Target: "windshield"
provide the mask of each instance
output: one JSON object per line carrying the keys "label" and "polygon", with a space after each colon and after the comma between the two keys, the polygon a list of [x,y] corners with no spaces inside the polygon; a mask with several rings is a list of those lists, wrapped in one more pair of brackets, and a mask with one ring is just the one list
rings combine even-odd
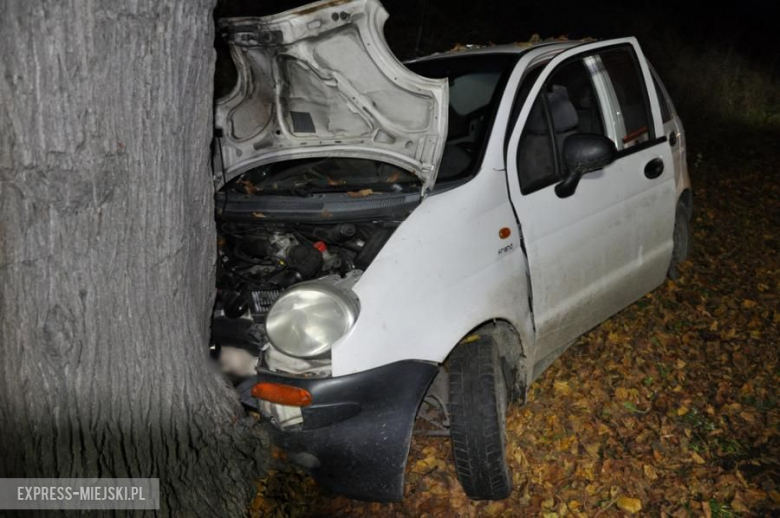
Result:
{"label": "windshield", "polygon": [[483,154],[497,106],[502,94],[506,81],[518,58],[516,54],[477,55],[439,58],[405,64],[409,69],[423,76],[434,78],[448,78],[449,87],[448,134],[442,160],[435,184],[440,185],[468,178],[474,174]]}
{"label": "windshield", "polygon": [[227,191],[256,194],[310,196],[318,193],[335,192],[342,192],[353,197],[360,197],[376,194],[387,193],[420,192],[422,185],[420,179],[412,173],[396,166],[377,161],[353,158],[329,157],[323,158],[293,160],[274,163],[252,169],[239,176],[227,186]]}
{"label": "windshield", "polygon": [[[506,81],[518,58],[517,54],[485,54],[438,58],[405,64],[409,69],[423,76],[434,78],[448,78],[449,88],[448,134],[436,181],[437,186],[445,185],[472,177],[480,162]],[[248,170],[229,183],[224,190],[249,194],[292,195],[302,197],[331,192],[343,192],[355,198],[374,194],[420,192],[422,184],[418,177],[405,169],[378,161],[354,158],[327,157],[311,159],[291,160],[273,163]]]}

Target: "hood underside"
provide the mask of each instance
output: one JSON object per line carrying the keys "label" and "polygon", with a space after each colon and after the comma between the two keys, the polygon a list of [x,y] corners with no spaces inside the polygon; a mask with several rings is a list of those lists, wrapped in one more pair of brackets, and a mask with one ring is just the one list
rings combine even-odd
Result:
{"label": "hood underside", "polygon": [[383,35],[383,27],[388,15],[378,0],[328,0],[268,17],[223,19],[218,27],[228,41],[239,78],[231,93],[216,102],[215,126],[220,130],[222,170],[216,179],[218,185],[253,167],[282,160],[327,156],[341,156],[377,160],[393,164],[415,173],[422,180],[424,192],[433,185],[444,148],[447,128],[448,90],[446,80],[423,78],[406,69],[390,52]]}

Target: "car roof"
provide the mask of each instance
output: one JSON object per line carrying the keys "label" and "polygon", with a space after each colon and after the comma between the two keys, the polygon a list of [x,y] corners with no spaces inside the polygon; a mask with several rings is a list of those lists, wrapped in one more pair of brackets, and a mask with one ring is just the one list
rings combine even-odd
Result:
{"label": "car roof", "polygon": [[500,54],[520,54],[532,49],[543,47],[549,47],[549,50],[556,50],[560,51],[570,47],[596,40],[553,40],[551,41],[540,41],[531,43],[525,42],[486,46],[472,45],[459,46],[453,49],[405,61],[405,63],[416,63],[425,61],[464,56]]}

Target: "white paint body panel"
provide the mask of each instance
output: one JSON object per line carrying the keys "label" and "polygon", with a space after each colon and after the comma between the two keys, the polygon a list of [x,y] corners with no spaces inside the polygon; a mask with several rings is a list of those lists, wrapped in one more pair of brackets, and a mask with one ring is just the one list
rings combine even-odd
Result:
{"label": "white paint body panel", "polygon": [[215,177],[217,187],[250,168],[277,161],[327,156],[357,157],[388,162],[416,173],[423,182],[423,192],[432,186],[442,155],[447,133],[448,88],[447,81],[422,77],[405,68],[390,51],[384,38],[383,27],[389,15],[377,0],[331,0],[316,3],[275,15],[259,18],[231,18],[220,21],[219,26],[227,35],[238,76],[234,90],[216,102],[215,125],[221,131],[221,169]]}
{"label": "white paint body panel", "polygon": [[[406,359],[443,361],[457,342],[476,325],[491,319],[505,319],[515,326],[525,343],[532,344],[533,336],[526,287],[526,267],[514,214],[506,193],[506,179],[503,171],[485,168],[472,180],[461,187],[427,198],[395,232],[377,257],[353,288],[361,301],[361,311],[354,328],[332,348],[333,376],[344,375]],[[504,226],[513,230],[508,239],[500,240],[499,231]]]}

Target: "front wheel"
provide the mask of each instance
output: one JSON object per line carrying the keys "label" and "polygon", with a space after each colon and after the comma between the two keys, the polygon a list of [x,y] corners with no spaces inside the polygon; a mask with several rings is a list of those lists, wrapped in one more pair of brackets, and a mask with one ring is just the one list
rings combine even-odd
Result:
{"label": "front wheel", "polygon": [[506,416],[508,394],[497,346],[491,338],[473,335],[454,349],[448,361],[449,375],[449,400],[450,428],[455,465],[458,478],[467,495],[474,499],[500,500],[509,497],[512,487],[511,479],[505,455]]}

